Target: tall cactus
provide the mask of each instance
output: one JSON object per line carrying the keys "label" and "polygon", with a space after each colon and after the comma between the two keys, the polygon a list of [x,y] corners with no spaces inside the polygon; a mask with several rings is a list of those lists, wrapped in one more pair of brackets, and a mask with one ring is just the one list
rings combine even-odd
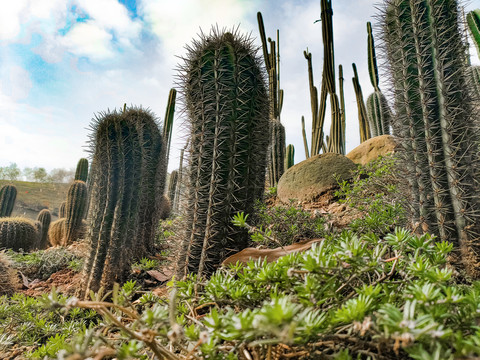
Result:
{"label": "tall cactus", "polygon": [[65,239],[63,240],[65,245],[72,243],[74,241],[78,240],[79,231],[83,234],[84,222],[84,214],[87,204],[87,187],[84,181],[80,180],[75,180],[70,186],[68,190],[65,211],[65,222],[64,224],[65,228],[64,233]]}
{"label": "tall cactus", "polygon": [[[100,286],[111,287],[114,281],[122,281],[133,260],[140,256],[139,249],[146,249],[145,239],[139,238],[138,224],[147,224],[150,220],[140,216],[139,211],[147,205],[146,198],[155,189],[159,189],[154,196],[154,205],[151,209],[153,219],[158,218],[158,198],[163,195],[162,181],[152,174],[165,174],[158,162],[164,164],[163,155],[159,156],[158,149],[162,147],[154,142],[162,137],[152,115],[143,109],[131,108],[121,112],[117,111],[99,114],[92,122],[91,150],[93,155],[91,174],[91,202],[89,210],[89,226],[87,236],[91,249],[85,263],[84,274],[83,295],[88,294],[90,290],[97,291]],[[154,184],[146,184],[146,178],[153,180]]]}
{"label": "tall cactus", "polygon": [[290,144],[289,144],[286,149],[285,165],[285,169],[288,169],[294,165],[294,156],[295,152],[294,145]]}
{"label": "tall cactus", "polygon": [[280,120],[280,116],[283,104],[283,97],[284,93],[280,86],[280,59],[279,36],[279,30],[277,30],[277,37],[276,42],[269,37],[267,42],[262,14],[258,11],[257,17],[265,64],[268,75],[269,91],[269,104],[270,120],[273,124],[270,128],[271,132],[271,151],[269,152],[268,163],[269,170],[268,185],[271,187],[275,187],[284,170],[283,166],[285,157],[285,130]]}
{"label": "tall cactus", "polygon": [[353,86],[355,91],[357,104],[359,124],[360,138],[361,143],[371,138],[371,133],[368,120],[367,112],[364,101],[361,86],[359,81],[357,69],[355,64],[353,62],[352,66],[354,73],[354,77],[352,78]]}
{"label": "tall cactus", "polygon": [[16,251],[20,250],[29,251],[37,248],[41,234],[41,224],[37,221],[33,221],[29,219],[17,217],[5,217],[0,219],[0,248],[8,248]]}
{"label": "tall cactus", "polygon": [[39,213],[37,217],[37,221],[42,224],[42,230],[41,235],[39,239],[39,243],[38,247],[39,249],[43,249],[47,248],[49,242],[48,239],[48,231],[50,226],[51,220],[51,214],[49,210],[47,209],[42,209]]}
{"label": "tall cactus", "polygon": [[385,0],[384,34],[388,59],[395,89],[395,101],[396,115],[394,128],[403,139],[412,193],[415,204],[414,220],[419,222],[421,228],[438,234],[440,239],[450,241],[459,249],[467,272],[474,277],[480,277],[480,246],[478,238],[480,209],[478,191],[475,180],[475,172],[478,167],[477,147],[478,143],[478,133],[473,120],[472,105],[469,92],[465,90],[467,82],[465,74],[465,51],[458,23],[458,6],[455,0],[436,1],[432,0]]}
{"label": "tall cactus", "polygon": [[[480,57],[480,9],[477,9],[468,13],[466,18],[469,31],[476,48],[478,56]],[[480,66],[469,66],[468,71],[469,79],[472,86],[473,94],[474,98],[477,102],[480,101]]]}
{"label": "tall cactus", "polygon": [[79,180],[85,182],[87,181],[88,175],[88,165],[89,167],[88,161],[86,158],[82,158],[78,161],[77,165],[74,180]]}
{"label": "tall cactus", "polygon": [[12,213],[14,207],[17,194],[17,190],[15,185],[5,185],[0,188],[0,217],[10,217]]}
{"label": "tall cactus", "polygon": [[248,243],[248,233],[231,225],[231,217],[238,212],[252,213],[255,200],[262,197],[264,191],[268,138],[265,134],[269,128],[269,105],[264,77],[251,38],[236,33],[224,32],[213,29],[211,33],[194,42],[188,51],[182,74],[184,94],[190,129],[190,153],[188,171],[189,185],[185,219],[185,236],[179,263],[179,274],[194,272],[201,276],[213,271],[229,253],[246,247]]}
{"label": "tall cactus", "polygon": [[374,88],[374,93],[368,96],[366,105],[370,131],[372,137],[391,133],[389,129],[392,116],[387,100],[379,88],[379,80],[375,47],[371,24],[370,22],[367,22],[368,44],[368,66],[371,84]]}

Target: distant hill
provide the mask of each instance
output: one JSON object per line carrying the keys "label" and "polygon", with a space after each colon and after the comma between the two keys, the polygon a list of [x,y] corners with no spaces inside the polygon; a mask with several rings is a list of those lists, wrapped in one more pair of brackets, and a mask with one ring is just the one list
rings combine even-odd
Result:
{"label": "distant hill", "polygon": [[17,190],[17,194],[16,203],[13,211],[12,216],[21,216],[33,219],[36,219],[39,211],[47,207],[52,213],[53,220],[58,217],[58,209],[62,202],[66,200],[69,184],[65,183],[45,183],[17,181],[0,180],[0,187],[6,184],[12,184],[16,186]]}

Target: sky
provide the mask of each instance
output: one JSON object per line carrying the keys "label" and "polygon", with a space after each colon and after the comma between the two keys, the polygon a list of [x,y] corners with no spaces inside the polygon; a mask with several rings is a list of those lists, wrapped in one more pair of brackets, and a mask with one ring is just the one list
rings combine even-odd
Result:
{"label": "sky", "polygon": [[[262,11],[267,36],[275,37],[277,28],[280,33],[280,83],[285,93],[281,120],[286,129],[286,143],[295,145],[295,163],[305,159],[301,129],[301,116],[305,115],[308,141],[310,145],[311,113],[306,61],[302,52],[307,49],[312,53],[315,84],[320,88],[323,51],[321,31],[319,0],[23,0],[7,1],[3,0],[0,15],[0,167],[15,163],[20,167],[74,168],[79,158],[86,156],[90,120],[99,112],[122,107],[124,103],[149,108],[163,121],[170,88],[176,87],[177,69],[187,45],[197,38],[200,31],[208,33],[213,25],[228,28],[236,27],[255,38],[255,44],[260,45],[256,13]],[[333,0],[335,56],[336,67],[342,63],[344,70],[347,125],[346,138],[348,152],[359,144],[358,118],[355,97],[351,80],[353,74],[351,63],[356,62],[365,100],[373,90],[368,77],[367,61],[366,22],[371,21],[377,38],[378,0]],[[177,105],[169,166],[169,171],[178,167],[179,154],[185,140],[182,124],[185,120]],[[480,8],[480,0],[470,0],[466,10]],[[473,64],[480,64],[473,46],[471,52]],[[328,134],[330,121],[327,114],[325,130]]]}

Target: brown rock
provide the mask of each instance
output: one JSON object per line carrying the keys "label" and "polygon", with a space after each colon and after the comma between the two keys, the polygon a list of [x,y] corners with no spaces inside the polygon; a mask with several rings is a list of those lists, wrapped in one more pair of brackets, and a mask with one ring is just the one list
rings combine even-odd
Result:
{"label": "brown rock", "polygon": [[398,144],[398,140],[394,136],[390,135],[381,135],[369,139],[358,146],[347,154],[346,157],[350,159],[357,164],[364,165],[377,158],[380,156],[384,156],[395,151],[395,149]]}
{"label": "brown rock", "polygon": [[279,180],[277,188],[277,196],[280,201],[287,203],[292,199],[299,201],[311,201],[332,188],[337,186],[337,181],[336,177],[338,176],[339,180],[346,180],[352,177],[352,171],[356,169],[356,165],[349,159],[341,154],[331,153],[326,153],[312,157],[297,164],[288,169]]}

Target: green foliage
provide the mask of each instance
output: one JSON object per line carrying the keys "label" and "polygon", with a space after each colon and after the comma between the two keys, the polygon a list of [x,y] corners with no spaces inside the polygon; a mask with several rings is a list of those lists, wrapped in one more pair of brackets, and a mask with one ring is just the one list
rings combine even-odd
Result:
{"label": "green foliage", "polygon": [[257,202],[256,207],[255,214],[252,218],[252,225],[261,230],[269,232],[267,235],[274,237],[278,243],[273,243],[267,240],[261,242],[265,245],[273,247],[278,247],[279,242],[283,246],[290,245],[299,241],[307,239],[320,238],[325,236],[325,218],[314,215],[295,206],[286,207],[282,206],[268,207],[263,203]]}
{"label": "green foliage", "polygon": [[397,226],[406,226],[406,212],[408,199],[405,194],[407,190],[402,187],[402,183],[399,178],[399,171],[397,158],[393,155],[388,155],[384,157],[380,157],[364,166],[359,166],[356,172],[354,173],[352,182],[346,181],[339,182],[340,189],[335,194],[341,201],[363,213],[361,217],[351,222],[350,228],[357,233],[374,233],[381,236],[391,231]]}
{"label": "green foliage", "polygon": [[[57,308],[51,308],[45,305],[51,303],[48,293],[36,299],[19,294],[15,294],[11,297],[0,296],[0,323],[7,326],[0,326],[0,342],[7,343],[21,347],[35,348],[28,353],[25,348],[26,358],[45,359],[56,358],[58,351],[66,346],[66,340],[79,332],[84,332],[89,324],[96,324],[97,314],[92,310],[85,310],[77,308],[68,309],[64,311]],[[65,305],[66,297],[61,296],[56,299]]]}
{"label": "green foliage", "polygon": [[239,211],[252,214],[255,200],[263,198],[265,183],[265,171],[269,138],[266,134],[269,127],[268,95],[259,59],[251,39],[235,31],[229,32],[213,29],[210,34],[201,36],[188,50],[181,76],[190,129],[189,140],[190,154],[187,181],[189,185],[184,217],[185,225],[179,267],[181,273],[197,272],[201,274],[209,274],[229,255],[248,246],[248,235],[246,231],[232,226],[231,217]]}
{"label": "green foliage", "polygon": [[153,269],[158,268],[159,264],[160,264],[158,260],[154,259],[143,258],[138,262],[134,263],[132,266],[133,269],[136,269],[144,271],[152,270]]}
{"label": "green foliage", "polygon": [[13,260],[14,267],[20,271],[26,276],[31,279],[35,279],[46,280],[54,273],[64,269],[70,268],[78,273],[81,269],[83,259],[72,252],[64,248],[57,247],[46,250],[41,250],[28,253],[20,253],[12,251],[11,250],[7,252],[8,256]]}

